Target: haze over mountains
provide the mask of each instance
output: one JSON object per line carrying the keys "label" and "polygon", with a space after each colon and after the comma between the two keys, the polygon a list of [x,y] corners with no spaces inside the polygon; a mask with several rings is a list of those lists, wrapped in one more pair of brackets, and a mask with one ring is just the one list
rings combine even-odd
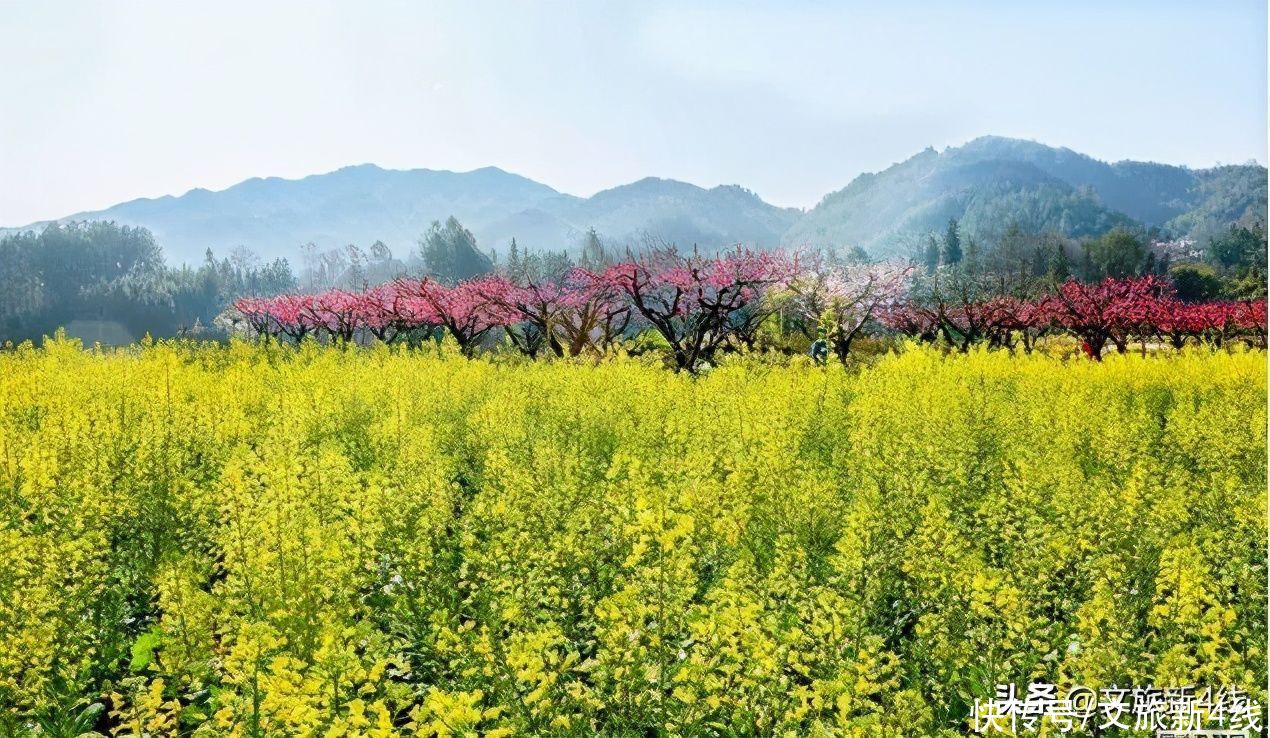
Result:
{"label": "haze over mountains", "polygon": [[300,245],[313,241],[321,250],[382,240],[398,255],[408,254],[431,222],[454,215],[475,234],[482,249],[504,251],[512,238],[528,249],[574,249],[587,229],[594,227],[609,244],[639,246],[649,238],[710,249],[741,243],[762,248],[780,246],[834,248],[860,246],[876,257],[911,253],[915,244],[956,217],[969,235],[988,239],[1014,222],[1030,230],[1054,230],[1073,237],[1097,235],[1117,225],[1159,228],[1165,236],[1203,238],[1234,223],[1264,222],[1267,193],[1267,169],[1255,164],[1198,169],[1130,161],[1109,164],[1072,151],[1016,139],[985,137],[939,152],[929,148],[878,173],[861,175],[808,211],[774,206],[735,184],[707,189],[682,182],[650,177],[583,198],[561,193],[542,183],[492,167],[461,173],[427,170],[386,170],[367,163],[297,180],[255,177],[217,193],[198,188],[183,195],[129,201],[101,211],[74,214],[61,220],[108,220],[150,228],[172,262],[198,262],[209,247],[221,255],[242,244],[264,257],[296,257]]}

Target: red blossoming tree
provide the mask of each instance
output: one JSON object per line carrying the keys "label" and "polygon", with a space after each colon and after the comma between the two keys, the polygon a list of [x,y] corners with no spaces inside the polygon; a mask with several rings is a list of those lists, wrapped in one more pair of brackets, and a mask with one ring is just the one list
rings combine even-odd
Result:
{"label": "red blossoming tree", "polygon": [[761,299],[765,288],[777,282],[783,273],[777,258],[770,254],[739,249],[713,258],[703,257],[698,253],[682,254],[673,248],[658,248],[639,258],[611,266],[602,273],[601,279],[624,295],[636,313],[650,324],[669,344],[676,371],[696,372],[700,362],[710,360],[728,338],[737,314]]}
{"label": "red blossoming tree", "polygon": [[1169,285],[1154,277],[1121,279],[1108,278],[1101,282],[1089,284],[1070,280],[1061,285],[1052,299],[1052,318],[1056,324],[1070,331],[1082,340],[1091,357],[1100,360],[1108,343],[1113,344],[1120,353],[1126,352],[1131,333],[1148,329],[1156,302],[1170,293]]}
{"label": "red blossoming tree", "polygon": [[471,357],[490,330],[514,323],[518,317],[515,312],[487,297],[501,289],[501,278],[489,276],[461,282],[454,286],[448,286],[427,278],[409,287],[412,320],[442,327],[454,338],[464,356]]}

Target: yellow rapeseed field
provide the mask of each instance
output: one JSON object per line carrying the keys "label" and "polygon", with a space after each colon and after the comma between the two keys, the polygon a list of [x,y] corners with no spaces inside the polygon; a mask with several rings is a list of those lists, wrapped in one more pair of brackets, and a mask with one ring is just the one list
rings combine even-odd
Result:
{"label": "yellow rapeseed field", "polygon": [[1256,351],[1110,356],[1105,362],[981,351],[956,356],[912,345],[857,370],[736,358],[695,379],[631,357],[584,363],[465,359],[448,350],[159,343],[104,353],[65,340],[0,353],[0,734],[265,736],[754,735],[856,736],[966,734],[969,708],[1001,683],[1236,685],[1266,700],[1266,354]]}

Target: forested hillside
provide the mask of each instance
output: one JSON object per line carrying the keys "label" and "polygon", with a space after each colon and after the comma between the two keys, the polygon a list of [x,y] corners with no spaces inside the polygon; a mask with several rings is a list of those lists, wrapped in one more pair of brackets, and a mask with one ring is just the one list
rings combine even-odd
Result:
{"label": "forested hillside", "polygon": [[930,148],[881,172],[859,176],[846,187],[827,196],[785,233],[784,243],[793,246],[834,247],[841,244],[857,245],[876,255],[910,253],[928,233],[941,230],[950,217],[958,219],[969,235],[988,240],[1002,234],[1012,223],[1028,230],[1078,237],[1097,236],[1117,226],[1159,230],[1160,236],[1205,241],[1235,223],[1249,227],[1263,223],[1266,206],[1266,169],[1258,165],[1227,166],[1201,170],[1151,163],[1126,161],[1109,164],[1069,150],[1016,139],[986,137],[940,152]]}

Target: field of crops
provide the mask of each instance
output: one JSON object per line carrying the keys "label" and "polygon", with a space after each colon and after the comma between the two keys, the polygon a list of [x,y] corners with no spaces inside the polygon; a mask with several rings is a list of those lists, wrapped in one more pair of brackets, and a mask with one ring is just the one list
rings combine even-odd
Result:
{"label": "field of crops", "polygon": [[1104,362],[977,350],[953,355],[914,345],[860,369],[730,358],[700,378],[636,360],[525,362],[392,347],[161,344],[102,354],[57,341],[0,354],[0,733],[171,735],[963,735],[971,705],[1004,682],[1237,685],[1266,701],[1266,360],[1264,352],[1195,350],[1167,356],[1110,355]]}

